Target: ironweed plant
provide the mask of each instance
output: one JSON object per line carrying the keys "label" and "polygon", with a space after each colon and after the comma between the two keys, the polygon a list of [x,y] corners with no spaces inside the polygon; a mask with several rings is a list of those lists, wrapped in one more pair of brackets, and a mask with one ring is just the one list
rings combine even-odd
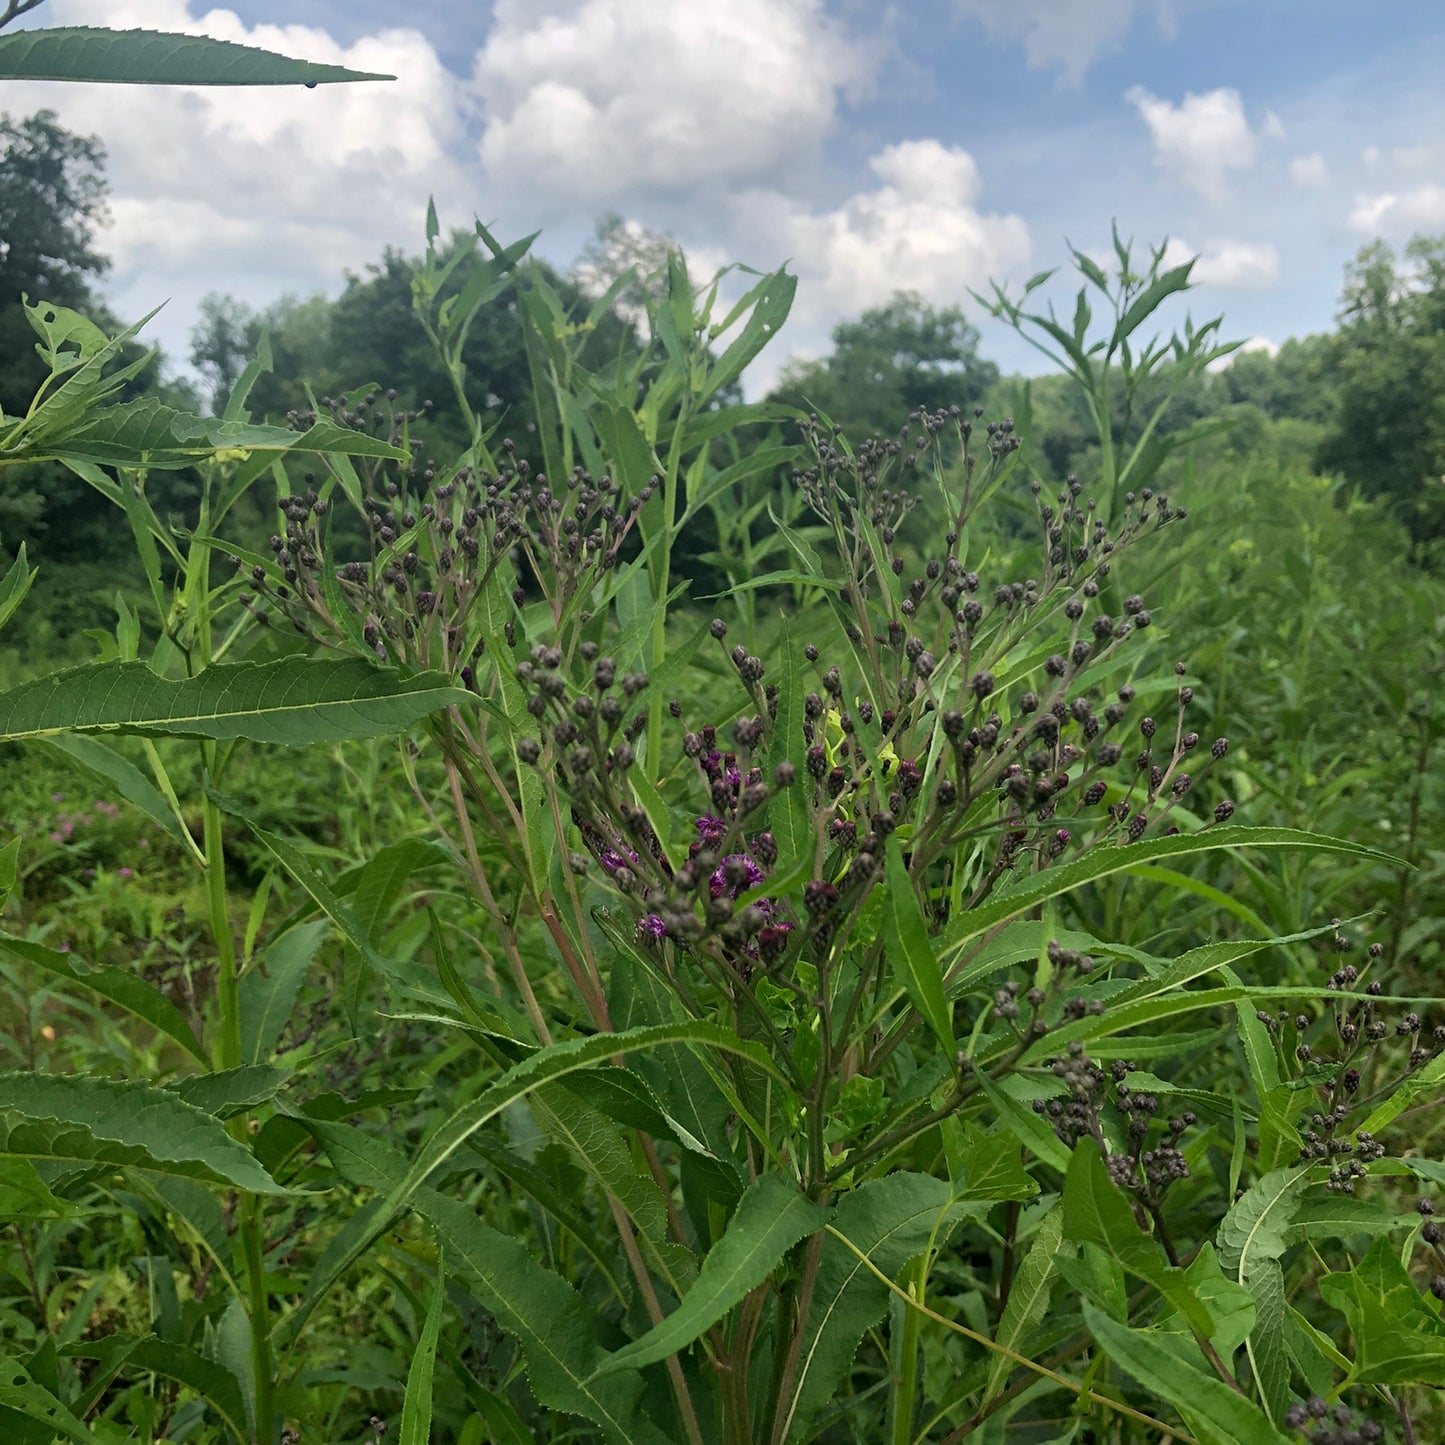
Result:
{"label": "ironweed plant", "polygon": [[[1126,874],[1167,892],[1198,855],[1252,848],[1399,861],[1315,832],[1239,826],[1215,779],[1230,743],[1197,724],[1196,679],[1161,637],[1170,620],[1127,583],[1135,549],[1189,525],[1138,456],[1117,471],[1118,498],[1032,481],[1016,427],[961,405],[852,446],[832,418],[798,417],[799,443],[748,449],[744,427],[776,416],[727,399],[739,373],[786,319],[793,280],[766,275],[726,313],[674,263],[649,304],[647,338],[600,371],[583,364],[582,340],[612,302],[571,318],[540,274],[478,227],[488,257],[461,280],[432,223],[415,303],[448,365],[472,441],[459,457],[429,456],[424,415],[375,385],[320,402],[280,437],[246,419],[244,378],[222,423],[160,418],[143,456],[124,416],[70,416],[47,444],[126,511],[149,567],[160,641],[97,664],[0,695],[0,737],[51,740],[186,842],[209,902],[216,982],[195,1028],[142,980],[6,935],[7,951],[147,1024],[170,1043],[149,1077],[0,1077],[0,1119],[26,1336],[6,1365],[0,1410],[32,1439],[231,1438],[265,1443],[390,1438],[390,1421],[326,1390],[358,1340],[400,1339],[407,1381],[370,1387],[405,1439],[745,1442],[1043,1440],[1237,1442],[1426,1439],[1427,1386],[1445,1383],[1445,1258],[1431,1197],[1445,1166],[1413,1156],[1405,1120],[1439,1100],[1445,1020],[1428,1000],[1391,995],[1376,945],[1350,963],[1358,922],[1161,952],[1106,933],[1090,912],[1096,890]],[[347,873],[251,816],[223,787],[241,742],[300,745],[390,732],[426,834],[383,842]],[[96,1331],[50,1304],[40,1283],[80,1210],[102,1230],[145,1219],[148,1276],[180,1306],[124,1330]],[[690,603],[673,558],[687,529],[780,470],[798,500],[771,512],[787,563],[714,610]],[[472,410],[460,346],[480,304],[513,288],[544,423],[536,438],[497,439]],[[366,1038],[391,1077],[348,1097],[311,1048],[281,1041],[328,924],[345,948],[333,1028]],[[1095,389],[1188,270],[1134,274],[1124,246],[1111,334],[1095,344],[1084,304],[1071,335]],[[181,536],[147,509],[144,465],[206,465],[201,523]],[[225,835],[256,838],[276,867],[241,924],[227,890]],[[236,498],[266,477],[280,489],[276,532],[258,549],[221,533]],[[193,839],[163,751],[166,736],[200,749],[204,836]],[[989,543],[991,510],[1009,498],[1032,519],[1019,565]],[[1269,966],[1283,948],[1314,951],[1327,966],[1299,984]],[[427,881],[402,947],[390,920],[421,869]],[[151,778],[97,734],[142,735]],[[1176,341],[1175,357],[1211,356],[1213,325]],[[805,582],[816,602],[798,614],[768,605]],[[73,438],[120,434],[97,459]],[[12,888],[19,839],[0,854]]]}

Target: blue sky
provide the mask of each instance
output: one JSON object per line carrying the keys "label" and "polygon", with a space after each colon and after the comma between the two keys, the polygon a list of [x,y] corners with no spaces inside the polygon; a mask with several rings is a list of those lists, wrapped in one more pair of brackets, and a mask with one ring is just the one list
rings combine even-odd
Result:
{"label": "blue sky", "polygon": [[[154,333],[179,358],[200,297],[216,289],[262,305],[284,292],[331,291],[389,244],[417,249],[427,195],[435,194],[445,224],[466,225],[476,213],[508,237],[542,227],[541,252],[566,267],[604,209],[681,240],[698,275],[732,259],[765,268],[789,260],[801,280],[793,322],[751,382],[758,390],[792,354],[824,352],[831,326],[903,287],[970,310],[968,291],[993,277],[1014,283],[1065,258],[1065,240],[1102,257],[1113,220],[1142,243],[1171,238],[1175,255],[1198,254],[1195,315],[1225,314],[1225,334],[1265,346],[1331,326],[1345,264],[1365,241],[1445,232],[1445,12],[1441,0],[918,0],[888,5],[857,0],[433,0],[244,1],[216,10],[192,0],[52,0],[35,19],[200,31],[399,75],[396,85],[221,94],[15,85],[0,100],[12,112],[52,105],[71,128],[100,133],[111,154],[115,305],[132,315],[170,298]],[[1008,367],[1034,367],[1031,355],[977,312],[987,352]]]}

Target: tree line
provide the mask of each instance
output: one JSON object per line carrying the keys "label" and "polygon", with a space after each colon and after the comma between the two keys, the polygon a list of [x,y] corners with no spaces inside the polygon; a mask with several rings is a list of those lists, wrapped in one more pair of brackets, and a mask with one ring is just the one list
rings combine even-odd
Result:
{"label": "tree line", "polygon": [[[1277,352],[1238,352],[1227,367],[1198,377],[1174,397],[1161,425],[1167,432],[1212,417],[1230,424],[1191,452],[1194,466],[1261,456],[1339,476],[1361,494],[1387,502],[1407,525],[1420,562],[1437,553],[1445,527],[1445,237],[1419,237],[1398,253],[1380,240],[1364,247],[1347,269],[1336,331],[1284,343]],[[250,393],[252,413],[273,421],[368,384],[396,389],[398,406],[432,404],[427,437],[439,452],[460,435],[445,374],[412,308],[412,283],[419,260],[390,247],[361,273],[348,274],[339,296],[286,297],[259,311],[220,293],[204,300],[188,358],[205,391],[169,377],[161,357],[135,381],[135,388],[217,413],[265,333],[274,365]],[[828,355],[789,367],[766,399],[777,407],[824,414],[854,438],[895,430],[913,408],[982,407],[993,417],[1015,412],[1036,438],[1029,455],[1049,483],[1074,473],[1088,485],[1100,442],[1062,378],[1009,378],[980,353],[981,335],[961,310],[902,293],[835,327]],[[43,373],[21,305],[22,295],[59,302],[115,327],[99,292],[109,264],[97,241],[107,193],[104,150],[96,138],[72,135],[45,111],[20,119],[0,115],[0,410],[23,413]],[[0,476],[0,547],[27,541],[32,556],[72,571],[69,590],[84,592],[87,567],[109,580],[129,551],[83,483],[58,467],[9,469]],[[613,285],[617,302],[586,342],[596,364],[639,347],[637,320],[649,302],[649,279],[662,272],[671,242],[610,216],[567,274],[548,275],[566,304],[581,313]],[[464,357],[474,400],[523,449],[536,425],[521,327],[505,294],[488,304],[469,334]],[[189,482],[181,474],[167,500],[184,515]],[[1115,417],[1116,444],[1138,425],[1137,411]],[[459,265],[451,284],[463,288],[475,260]]]}

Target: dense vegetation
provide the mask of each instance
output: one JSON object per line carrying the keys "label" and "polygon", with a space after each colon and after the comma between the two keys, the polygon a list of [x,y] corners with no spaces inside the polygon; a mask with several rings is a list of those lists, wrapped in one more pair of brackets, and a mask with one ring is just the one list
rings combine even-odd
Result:
{"label": "dense vegetation", "polygon": [[50,150],[50,179],[18,194],[69,231],[70,280],[6,274],[6,319],[40,337],[42,367],[0,375],[0,491],[17,560],[0,582],[11,659],[0,703],[0,1047],[0,1427],[14,1440],[563,1441],[1426,1441],[1445,1434],[1445,1253],[1441,1253],[1442,919],[1439,513],[1445,277],[1436,246],[1361,255],[1336,335],[1231,357],[1214,322],[1146,346],[1189,278],[1121,245],[1110,274],[1075,254],[1081,306],[1061,325],[1030,294],[979,299],[1058,363],[1032,384],[998,376],[964,316],[905,296],[838,329],[833,354],[748,404],[738,378],[787,318],[794,281],[780,272],[727,307],[668,250],[609,227],[571,280],[478,232],[388,256],[333,301],[282,302],[263,318],[216,297],[194,344],[213,418],[190,417],[144,356],[87,321],[99,155],[42,119],[10,127],[0,185],[26,185],[22,156]]}

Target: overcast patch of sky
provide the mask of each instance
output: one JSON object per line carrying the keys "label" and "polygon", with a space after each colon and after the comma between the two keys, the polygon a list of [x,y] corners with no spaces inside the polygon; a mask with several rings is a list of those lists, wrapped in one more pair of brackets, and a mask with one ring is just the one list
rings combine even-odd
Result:
{"label": "overcast patch of sky", "polygon": [[[506,237],[546,224],[541,253],[567,265],[603,208],[678,234],[701,260],[773,265],[791,257],[801,276],[798,307],[783,344],[816,355],[835,321],[885,297],[890,274],[951,303],[992,274],[1014,279],[1065,258],[1064,238],[1096,254],[1116,218],[1127,234],[1202,252],[1195,315],[1225,311],[1227,334],[1279,339],[1330,325],[1344,264],[1375,227],[1399,241],[1416,229],[1445,230],[1445,8],[1436,0],[1396,0],[1370,20],[1348,0],[917,0],[891,6],[863,0],[689,0],[413,0],[403,9],[382,0],[315,0],[300,10],[271,0],[234,0],[241,24],[306,25],[344,48],[403,26],[414,74],[434,79],[401,95],[362,86],[345,104],[344,141],[358,130],[382,146],[391,138],[377,114],[412,124],[413,155],[386,163],[354,147],[336,164],[305,117],[343,112],[339,97],[250,93],[251,120],[202,98],[76,95],[77,87],[15,87],[4,102],[13,110],[54,102],[63,119],[104,133],[116,178],[117,303],[135,312],[169,291],[176,299],[158,334],[181,357],[194,304],[205,289],[233,290],[257,304],[286,291],[337,290],[342,266],[360,267],[388,242],[417,250],[426,191],[435,189],[445,224],[466,224],[476,209]],[[187,13],[183,0],[51,0],[52,24],[66,18],[151,23]],[[581,10],[618,75],[589,74],[587,47],[538,27],[575,20]],[[275,168],[247,137],[268,106],[291,118]],[[1033,354],[986,324],[985,349],[1008,367],[1037,367]],[[700,47],[684,24],[706,14],[729,21]],[[653,91],[668,122],[643,146]],[[503,33],[509,41],[474,77],[474,58]],[[750,28],[767,42],[751,52],[739,37]],[[219,137],[241,135],[234,153],[218,154]],[[752,384],[776,374],[781,348]],[[630,27],[607,48],[608,25]],[[574,94],[549,88],[571,75]]]}

